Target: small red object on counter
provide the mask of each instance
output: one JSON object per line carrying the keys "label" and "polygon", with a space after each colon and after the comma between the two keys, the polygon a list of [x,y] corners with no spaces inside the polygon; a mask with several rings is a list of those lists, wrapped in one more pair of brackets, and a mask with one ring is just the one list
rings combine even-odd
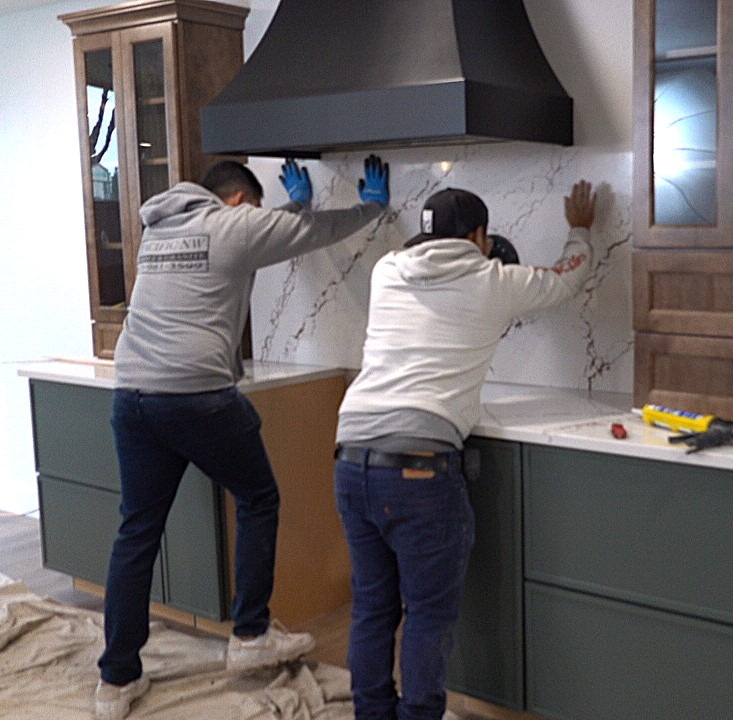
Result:
{"label": "small red object on counter", "polygon": [[614,438],[619,439],[626,439],[628,435],[627,431],[624,426],[620,423],[612,423],[610,429],[612,434]]}

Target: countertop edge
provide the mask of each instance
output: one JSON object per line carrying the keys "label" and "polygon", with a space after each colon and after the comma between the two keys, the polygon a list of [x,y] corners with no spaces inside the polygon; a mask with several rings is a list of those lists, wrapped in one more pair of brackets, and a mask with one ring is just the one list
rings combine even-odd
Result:
{"label": "countertop edge", "polygon": [[[668,437],[675,434],[668,430],[650,426],[631,414],[611,414],[573,424],[563,423],[559,425],[528,427],[502,427],[479,425],[473,428],[471,435],[478,437],[604,454],[724,470],[733,470],[733,447],[713,448],[688,454],[686,446],[669,444]],[[610,427],[613,422],[620,422],[626,429],[629,436],[625,439],[616,439],[611,435]]]}
{"label": "countertop edge", "polygon": [[[115,385],[113,360],[81,360],[62,358],[48,358],[48,359],[24,365],[18,369],[18,375],[33,380],[38,380],[106,389],[114,389]],[[243,392],[257,392],[284,386],[345,375],[348,371],[343,368],[332,366],[301,365],[285,363],[266,363],[255,361],[245,361],[245,375],[236,385]]]}
{"label": "countertop edge", "polygon": [[[560,388],[508,385],[487,383],[482,399],[482,418],[469,434],[479,437],[593,452],[733,471],[733,446],[707,449],[698,453],[688,454],[685,446],[668,444],[671,431],[649,426],[630,412],[630,396],[622,393],[594,393],[590,395]],[[114,389],[114,361],[64,358],[48,358],[19,368],[18,375],[32,379],[109,389]],[[352,371],[342,367],[254,361],[245,361],[245,376],[236,386],[244,393],[260,391],[344,375]],[[627,439],[615,439],[609,428],[615,422],[622,423],[629,433]]]}

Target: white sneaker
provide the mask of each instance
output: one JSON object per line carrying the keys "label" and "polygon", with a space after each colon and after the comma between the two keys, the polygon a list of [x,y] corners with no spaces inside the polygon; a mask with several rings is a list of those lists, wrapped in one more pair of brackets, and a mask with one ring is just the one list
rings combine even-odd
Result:
{"label": "white sneaker", "polygon": [[95,720],[121,720],[127,716],[132,702],[144,694],[150,686],[150,679],[144,674],[137,679],[123,686],[119,686],[108,683],[100,679],[95,692]]}
{"label": "white sneaker", "polygon": [[276,621],[273,621],[264,634],[248,640],[243,640],[234,635],[230,637],[227,654],[227,671],[232,672],[248,672],[260,669],[274,667],[278,665],[294,661],[314,649],[316,640],[308,633],[290,633]]}

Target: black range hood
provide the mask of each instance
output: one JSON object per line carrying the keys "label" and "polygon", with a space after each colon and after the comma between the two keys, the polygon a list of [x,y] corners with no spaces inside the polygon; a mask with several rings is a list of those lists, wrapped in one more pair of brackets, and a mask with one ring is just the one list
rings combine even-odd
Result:
{"label": "black range hood", "polygon": [[210,153],[312,158],[334,151],[510,140],[520,140],[572,145],[572,101],[553,73],[533,33],[522,0],[281,0],[268,30],[237,76],[201,113],[203,151]]}

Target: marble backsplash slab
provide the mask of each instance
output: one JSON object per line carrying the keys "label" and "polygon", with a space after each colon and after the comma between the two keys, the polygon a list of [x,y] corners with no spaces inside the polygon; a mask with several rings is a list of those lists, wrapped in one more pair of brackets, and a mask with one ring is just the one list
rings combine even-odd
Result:
{"label": "marble backsplash slab", "polygon": [[[489,208],[489,229],[512,240],[524,265],[549,265],[558,257],[568,231],[563,212],[563,198],[579,178],[590,180],[598,192],[597,216],[592,233],[595,250],[592,273],[580,294],[567,304],[533,317],[518,318],[507,327],[486,380],[589,390],[631,391],[633,356],[631,286],[631,153],[591,148],[568,148],[526,143],[498,143],[463,146],[383,151],[382,158],[390,163],[392,201],[390,211],[366,229],[335,246],[259,271],[252,299],[253,355],[257,360],[334,365],[358,369],[366,325],[371,268],[382,254],[397,248],[419,231],[419,213],[427,196],[448,186],[469,189],[482,197]],[[348,153],[305,162],[314,185],[314,208],[344,207],[359,201],[355,185],[362,173],[364,154]],[[249,164],[265,187],[265,205],[277,206],[287,199],[278,179],[281,160],[251,158]]]}

